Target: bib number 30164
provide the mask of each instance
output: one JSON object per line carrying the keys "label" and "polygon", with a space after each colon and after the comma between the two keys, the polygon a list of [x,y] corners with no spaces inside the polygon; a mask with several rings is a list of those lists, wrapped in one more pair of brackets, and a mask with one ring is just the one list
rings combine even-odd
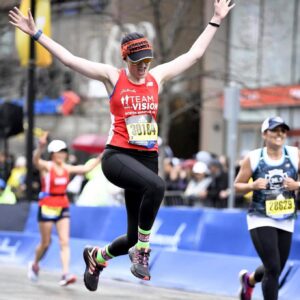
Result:
{"label": "bib number 30164", "polygon": [[148,148],[153,148],[155,145],[157,141],[158,135],[158,128],[157,124],[151,115],[140,115],[138,116],[133,116],[126,118],[126,124],[127,130],[129,137],[129,143],[136,145],[142,146]]}

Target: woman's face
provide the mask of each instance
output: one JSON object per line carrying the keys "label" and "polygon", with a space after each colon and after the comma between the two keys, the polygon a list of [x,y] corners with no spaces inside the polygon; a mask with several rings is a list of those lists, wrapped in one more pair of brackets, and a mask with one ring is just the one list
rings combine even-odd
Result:
{"label": "woman's face", "polygon": [[56,152],[51,154],[51,157],[52,161],[53,161],[58,164],[62,164],[63,163],[67,160],[68,154],[66,151],[59,151],[61,152]]}
{"label": "woman's face", "polygon": [[273,146],[271,145],[281,147],[284,143],[287,135],[287,131],[285,127],[281,126],[279,126],[271,130],[267,130],[264,134],[264,137],[267,147],[268,145]]}
{"label": "woman's face", "polygon": [[151,60],[152,59],[147,59],[137,62],[139,63],[135,63],[131,62],[128,58],[127,63],[128,69],[131,75],[132,76],[136,79],[140,80],[145,78],[148,72],[150,66]]}

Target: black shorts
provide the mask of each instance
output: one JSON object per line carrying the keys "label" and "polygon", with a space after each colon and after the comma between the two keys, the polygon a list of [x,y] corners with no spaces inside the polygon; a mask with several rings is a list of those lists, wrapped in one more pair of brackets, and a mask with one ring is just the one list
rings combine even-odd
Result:
{"label": "black shorts", "polygon": [[39,206],[38,213],[38,222],[47,222],[49,221],[56,222],[62,219],[63,218],[70,218],[70,213],[69,208],[57,207],[50,207],[46,205],[42,205],[44,206]]}

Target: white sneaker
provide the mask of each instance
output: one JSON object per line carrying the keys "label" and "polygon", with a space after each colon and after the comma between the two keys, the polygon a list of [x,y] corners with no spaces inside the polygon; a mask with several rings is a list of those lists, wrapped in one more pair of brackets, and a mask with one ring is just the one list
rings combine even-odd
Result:
{"label": "white sneaker", "polygon": [[34,282],[37,282],[38,280],[39,266],[34,264],[32,261],[28,263],[28,268],[27,273],[28,279],[29,279]]}
{"label": "white sneaker", "polygon": [[65,276],[64,274],[59,282],[59,285],[62,286],[66,286],[75,282],[76,282],[77,279],[75,275],[71,274],[66,274]]}

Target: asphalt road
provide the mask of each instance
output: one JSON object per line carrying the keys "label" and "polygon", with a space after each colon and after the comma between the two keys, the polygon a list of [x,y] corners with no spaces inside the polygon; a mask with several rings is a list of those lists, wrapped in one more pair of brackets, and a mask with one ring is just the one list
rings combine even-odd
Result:
{"label": "asphalt road", "polygon": [[33,283],[28,280],[26,276],[26,268],[4,265],[0,265],[0,300],[76,300],[82,299],[87,300],[99,299],[104,300],[152,300],[156,299],[163,300],[176,300],[180,299],[185,300],[232,300],[237,298],[226,297],[220,296],[186,292],[172,289],[159,288],[141,284],[137,284],[106,279],[102,279],[99,287],[96,292],[89,292],[84,286],[82,278],[78,278],[76,283],[67,287],[60,287],[58,284],[60,273],[42,271],[40,275],[40,279],[38,283]]}

